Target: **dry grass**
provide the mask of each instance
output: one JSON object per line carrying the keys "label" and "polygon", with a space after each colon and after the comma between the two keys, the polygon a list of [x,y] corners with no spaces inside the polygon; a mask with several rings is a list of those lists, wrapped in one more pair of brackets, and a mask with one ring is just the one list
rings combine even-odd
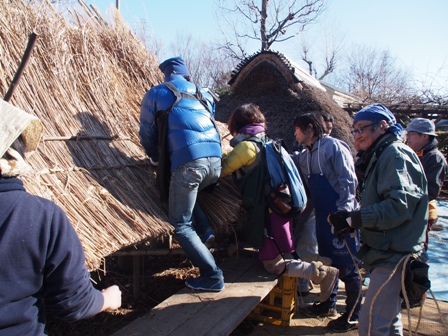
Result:
{"label": "dry grass", "polygon": [[[87,265],[90,270],[99,269],[105,257],[122,248],[149,238],[163,237],[171,232],[172,228],[160,203],[158,191],[155,185],[155,175],[139,142],[139,114],[141,98],[148,89],[162,81],[162,75],[158,68],[158,61],[153,53],[147,51],[117,14],[108,22],[88,8],[68,11],[72,14],[70,20],[59,15],[48,1],[38,4],[25,1],[0,1],[0,92],[6,93],[20,62],[30,34],[34,31],[38,36],[30,61],[11,99],[11,104],[39,117],[45,126],[44,140],[29,161],[35,169],[35,174],[23,179],[29,192],[52,200],[64,209],[76,230],[84,247]],[[218,231],[224,230],[239,217],[239,200],[231,180],[226,180],[215,193],[201,198],[212,225]]]}

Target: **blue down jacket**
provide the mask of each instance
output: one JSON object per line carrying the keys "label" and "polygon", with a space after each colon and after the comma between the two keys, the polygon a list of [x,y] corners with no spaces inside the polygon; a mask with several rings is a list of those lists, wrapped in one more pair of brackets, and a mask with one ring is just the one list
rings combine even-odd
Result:
{"label": "blue down jacket", "polygon": [[[168,145],[171,164],[171,171],[188,162],[205,157],[222,157],[222,153],[219,133],[217,131],[211,118],[214,118],[215,106],[212,97],[204,90],[200,90],[209,103],[211,108],[212,114],[198,101],[187,99],[181,99],[177,105],[173,108],[169,115],[168,124]],[[155,161],[159,161],[159,147],[158,130],[155,118],[157,111],[167,109],[172,105],[175,100],[174,94],[162,83],[154,87],[147,92],[144,97],[141,104],[140,121],[140,141],[148,156]],[[181,92],[185,92],[193,94],[196,92],[196,86],[179,75],[172,75],[168,80]]]}

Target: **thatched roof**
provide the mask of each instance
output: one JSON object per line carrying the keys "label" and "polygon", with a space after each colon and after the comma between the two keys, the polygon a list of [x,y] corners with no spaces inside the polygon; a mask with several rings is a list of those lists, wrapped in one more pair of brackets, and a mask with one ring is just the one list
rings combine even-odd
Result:
{"label": "thatched roof", "polygon": [[332,114],[335,120],[332,136],[343,140],[353,147],[353,139],[350,135],[350,128],[353,118],[328,96],[325,89],[318,81],[280,53],[272,51],[262,51],[242,61],[233,72],[230,82],[232,93],[221,99],[217,107],[216,119],[225,123],[235,108],[242,104],[251,102],[258,104],[267,118],[268,133],[271,137],[284,139],[290,149],[294,140],[293,121],[297,115],[308,112],[318,110]]}
{"label": "thatched roof", "polygon": [[[72,12],[72,23],[59,16],[47,0],[41,5],[18,1],[0,1],[0,94],[4,96],[16,72],[31,33],[36,32],[38,37],[31,59],[10,101],[13,105],[39,117],[44,125],[44,140],[29,161],[36,171],[34,175],[24,178],[25,186],[29,192],[52,200],[64,209],[78,233],[86,253],[86,264],[91,271],[100,267],[103,258],[122,248],[149,238],[162,237],[173,231],[159,202],[159,195],[155,185],[155,172],[149,165],[138,135],[140,102],[145,92],[152,86],[162,81],[156,57],[147,51],[121,20],[118,14],[110,24],[86,7],[85,12]],[[239,206],[238,197],[230,198],[225,193],[235,194],[232,184],[222,181],[219,191],[210,196],[201,198],[212,225],[218,230],[235,221],[238,217]]]}

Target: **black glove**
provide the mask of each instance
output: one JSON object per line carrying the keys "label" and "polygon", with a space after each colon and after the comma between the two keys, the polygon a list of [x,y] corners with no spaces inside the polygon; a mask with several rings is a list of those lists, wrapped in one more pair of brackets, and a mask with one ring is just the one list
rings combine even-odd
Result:
{"label": "black glove", "polygon": [[348,223],[346,219],[350,217],[350,213],[346,211],[337,211],[339,212],[329,214],[327,220],[334,228],[337,233],[343,234],[349,231],[350,231],[351,227]]}
{"label": "black glove", "polygon": [[360,228],[362,225],[361,211],[352,211],[351,213],[350,211],[351,222],[350,226],[353,228]]}
{"label": "black glove", "polygon": [[[330,213],[327,219],[328,222],[334,227],[335,231],[339,233],[344,234],[349,231],[352,232],[356,229],[361,227],[362,225],[361,211],[354,211],[350,212],[344,211],[339,211],[335,213]],[[348,217],[351,219],[347,222]],[[350,220],[350,225],[349,223]]]}

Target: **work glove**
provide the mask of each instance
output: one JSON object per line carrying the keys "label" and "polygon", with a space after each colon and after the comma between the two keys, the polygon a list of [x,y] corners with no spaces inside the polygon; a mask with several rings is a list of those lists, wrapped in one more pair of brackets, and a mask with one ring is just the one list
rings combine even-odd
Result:
{"label": "work glove", "polygon": [[339,234],[338,237],[344,234],[362,226],[362,222],[361,215],[360,211],[354,211],[350,212],[346,211],[337,211],[337,212],[329,214],[327,221],[333,226],[335,231]]}

